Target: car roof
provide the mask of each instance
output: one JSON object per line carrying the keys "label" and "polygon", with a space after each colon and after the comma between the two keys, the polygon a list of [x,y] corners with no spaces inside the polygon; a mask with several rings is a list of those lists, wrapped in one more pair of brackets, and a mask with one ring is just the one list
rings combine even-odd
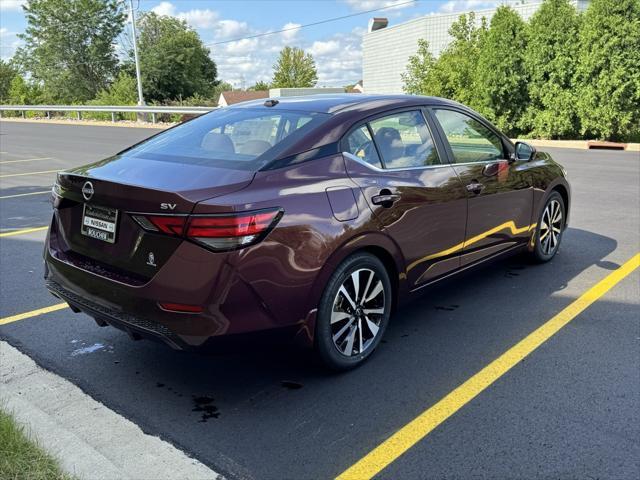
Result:
{"label": "car roof", "polygon": [[[408,106],[425,105],[461,105],[456,102],[437,97],[410,95],[385,95],[345,93],[346,94],[318,94],[302,96],[281,97],[248,101],[236,104],[226,108],[264,108],[276,111],[281,110],[323,113],[333,114],[356,109],[377,109],[386,107],[397,108]],[[273,106],[266,106],[267,100],[277,100],[278,103]]]}

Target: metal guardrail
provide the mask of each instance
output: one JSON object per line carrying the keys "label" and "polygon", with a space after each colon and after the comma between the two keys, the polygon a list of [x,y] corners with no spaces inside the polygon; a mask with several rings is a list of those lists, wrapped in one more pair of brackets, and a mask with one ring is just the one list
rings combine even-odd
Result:
{"label": "metal guardrail", "polygon": [[211,111],[220,107],[194,107],[190,106],[180,107],[158,106],[109,106],[87,105],[0,105],[0,119],[3,111],[17,111],[22,113],[22,117],[25,118],[25,112],[32,111],[38,111],[45,112],[48,119],[50,116],[51,112],[76,112],[77,119],[81,120],[82,116],[82,112],[96,112],[111,113],[112,122],[116,122],[116,113],[125,113],[150,114],[153,123],[156,123],[158,114],[175,114],[198,115]]}

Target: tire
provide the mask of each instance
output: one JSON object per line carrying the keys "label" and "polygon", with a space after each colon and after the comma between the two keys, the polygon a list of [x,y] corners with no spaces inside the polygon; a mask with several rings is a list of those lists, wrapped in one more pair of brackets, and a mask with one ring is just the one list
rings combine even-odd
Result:
{"label": "tire", "polygon": [[315,350],[322,363],[328,368],[340,371],[354,368],[362,364],[373,352],[378,345],[385,331],[390,318],[392,301],[392,290],[389,276],[383,263],[374,255],[362,252],[354,254],[343,261],[332,275],[325,288],[318,309],[315,330]]}
{"label": "tire", "polygon": [[555,256],[559,248],[562,238],[566,218],[564,201],[560,193],[553,191],[545,203],[538,220],[534,247],[531,253],[534,260],[539,263],[549,262]]}

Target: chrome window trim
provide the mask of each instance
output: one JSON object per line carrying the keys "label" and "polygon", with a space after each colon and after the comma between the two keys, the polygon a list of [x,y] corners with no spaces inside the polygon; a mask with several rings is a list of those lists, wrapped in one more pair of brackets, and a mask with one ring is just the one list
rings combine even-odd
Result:
{"label": "chrome window trim", "polygon": [[417,170],[427,170],[445,167],[450,167],[475,165],[490,164],[500,162],[509,162],[505,159],[501,159],[482,161],[474,162],[458,163],[450,164],[452,163],[447,163],[435,165],[412,167],[398,168],[392,169],[376,167],[364,161],[358,157],[348,152],[343,151],[342,155],[355,161],[367,167],[376,172],[382,173],[387,172],[412,171]]}

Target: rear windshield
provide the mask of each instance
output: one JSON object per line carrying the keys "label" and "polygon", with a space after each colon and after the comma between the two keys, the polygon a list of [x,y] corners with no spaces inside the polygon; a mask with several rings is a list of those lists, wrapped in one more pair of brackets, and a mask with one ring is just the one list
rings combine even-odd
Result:
{"label": "rear windshield", "polygon": [[277,110],[272,112],[261,109],[234,109],[222,108],[166,131],[126,151],[122,155],[179,163],[247,170],[257,170],[270,161],[276,159],[280,153],[328,119],[331,115],[320,113]]}

